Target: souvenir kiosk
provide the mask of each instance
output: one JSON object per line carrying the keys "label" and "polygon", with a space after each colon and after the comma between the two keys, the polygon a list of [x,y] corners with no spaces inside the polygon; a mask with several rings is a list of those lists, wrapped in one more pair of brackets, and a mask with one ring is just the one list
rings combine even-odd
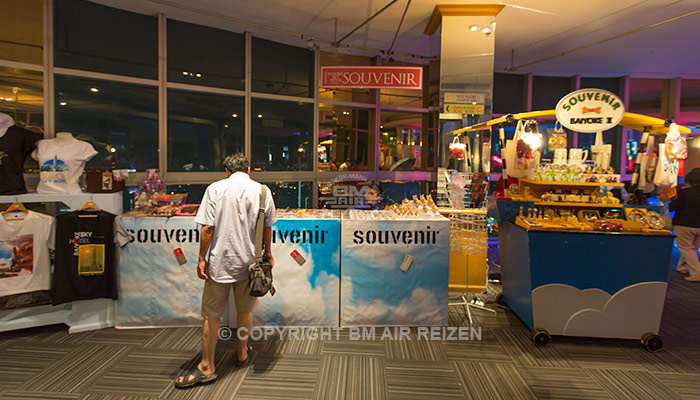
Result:
{"label": "souvenir kiosk", "polygon": [[[503,300],[533,332],[533,343],[546,346],[552,335],[632,339],[641,339],[646,350],[657,351],[663,343],[658,335],[667,286],[667,277],[674,237],[654,213],[647,213],[645,209],[621,204],[604,190],[622,186],[618,175],[610,174],[581,173],[574,176],[550,175],[537,174],[539,170],[533,159],[526,174],[521,172],[519,184],[506,200],[498,200],[500,252],[502,267]],[[612,122],[606,115],[606,107],[611,108],[610,102],[595,101],[597,92],[608,92],[591,89],[593,103],[578,102],[579,111],[596,110],[609,127],[596,127],[602,131],[618,125],[647,132],[651,137],[668,134],[670,123],[656,118],[622,111]],[[558,109],[510,115],[448,133],[452,135],[499,126],[528,119],[562,119]],[[508,165],[508,155],[504,154],[506,174],[510,175],[514,165]],[[501,133],[501,143],[506,152],[516,144],[504,143]],[[678,127],[680,133],[689,133],[688,128]],[[569,104],[566,96],[558,105]],[[568,116],[570,122],[579,117]]]}

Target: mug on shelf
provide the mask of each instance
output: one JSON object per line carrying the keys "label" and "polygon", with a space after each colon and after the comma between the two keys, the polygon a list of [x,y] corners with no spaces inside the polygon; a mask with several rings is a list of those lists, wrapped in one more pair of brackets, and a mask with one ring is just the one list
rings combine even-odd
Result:
{"label": "mug on shelf", "polygon": [[588,157],[588,150],[584,150],[579,148],[573,148],[569,150],[569,164],[582,164]]}
{"label": "mug on shelf", "polygon": [[554,150],[554,156],[553,161],[552,163],[556,165],[561,165],[566,164],[567,154],[567,149],[565,148],[558,148]]}

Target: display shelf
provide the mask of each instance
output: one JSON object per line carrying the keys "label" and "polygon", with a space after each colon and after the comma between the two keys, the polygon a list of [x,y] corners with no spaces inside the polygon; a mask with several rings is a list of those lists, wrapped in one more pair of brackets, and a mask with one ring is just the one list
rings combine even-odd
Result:
{"label": "display shelf", "polygon": [[70,209],[75,210],[81,208],[86,202],[91,201],[95,203],[103,210],[116,215],[121,215],[123,207],[122,204],[122,192],[116,193],[82,193],[74,194],[52,193],[28,193],[16,195],[6,195],[0,196],[0,203],[10,203],[14,202],[29,203],[61,202],[67,205]]}
{"label": "display shelf", "polygon": [[[93,300],[78,301],[59,306],[42,306],[0,311],[0,332],[5,331],[64,323],[70,327],[69,332],[72,333],[114,326],[114,302],[110,299],[97,299]],[[87,201],[92,201],[101,209],[116,215],[122,215],[122,192],[117,193],[81,193],[75,194],[31,193],[0,196],[0,203],[20,202],[25,203],[43,203],[58,202],[66,204],[71,210],[76,210],[82,207]]]}
{"label": "display shelf", "polygon": [[530,179],[523,178],[519,181],[522,183],[535,185],[548,186],[557,186],[580,187],[624,187],[624,183],[615,183],[607,182],[609,183],[591,182],[567,182],[545,181],[530,180]]}
{"label": "display shelf", "polygon": [[535,206],[561,207],[580,207],[603,208],[623,208],[624,206],[623,204],[601,203],[589,203],[567,202],[554,202],[534,201]]}

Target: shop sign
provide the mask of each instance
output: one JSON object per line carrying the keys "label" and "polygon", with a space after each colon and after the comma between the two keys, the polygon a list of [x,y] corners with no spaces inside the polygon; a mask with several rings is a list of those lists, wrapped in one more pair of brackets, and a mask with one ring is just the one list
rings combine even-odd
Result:
{"label": "shop sign", "polygon": [[617,96],[611,92],[600,89],[581,89],[568,94],[559,101],[556,107],[556,116],[559,122],[565,127],[573,131],[593,133],[610,129],[616,126],[623,118],[625,111],[625,107],[623,101]]}
{"label": "shop sign", "polygon": [[484,104],[445,104],[444,109],[445,113],[468,114],[484,114]]}
{"label": "shop sign", "polygon": [[485,104],[485,95],[482,93],[470,93],[462,92],[464,93],[454,92],[446,92],[444,98],[444,102],[447,103],[470,104]]}
{"label": "shop sign", "polygon": [[398,89],[422,89],[423,71],[423,67],[393,67],[371,66],[355,67],[357,66],[329,66],[327,67],[321,67],[321,86],[327,88],[375,88]]}

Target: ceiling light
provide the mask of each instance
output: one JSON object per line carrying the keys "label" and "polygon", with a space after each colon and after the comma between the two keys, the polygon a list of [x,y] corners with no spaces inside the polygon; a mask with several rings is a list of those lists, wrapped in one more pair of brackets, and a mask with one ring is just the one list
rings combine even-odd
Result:
{"label": "ceiling light", "polygon": [[91,87],[90,90],[90,91],[94,93],[98,93],[99,91],[99,89],[95,87]]}
{"label": "ceiling light", "polygon": [[494,20],[491,24],[494,29],[496,27],[496,23]]}
{"label": "ceiling light", "polygon": [[232,114],[233,119],[234,118],[237,118],[238,116],[238,114]]}
{"label": "ceiling light", "polygon": [[474,31],[478,30],[478,26],[476,25],[472,25],[468,28],[472,31]]}
{"label": "ceiling light", "polygon": [[258,114],[258,118],[262,118],[264,116],[262,114]]}
{"label": "ceiling light", "polygon": [[227,124],[224,125],[225,128],[229,128],[229,125]]}
{"label": "ceiling light", "polygon": [[472,105],[476,105],[477,103],[476,102],[472,102]]}
{"label": "ceiling light", "polygon": [[4,100],[9,101],[13,101],[14,99],[10,97],[6,97],[8,98],[4,98]]}
{"label": "ceiling light", "polygon": [[59,104],[62,106],[66,106],[68,103],[65,101],[61,101]]}
{"label": "ceiling light", "polygon": [[116,152],[116,148],[114,147],[110,147],[110,152],[114,153]]}
{"label": "ceiling light", "polygon": [[199,73],[197,73],[196,76],[197,78],[201,78],[203,76]]}
{"label": "ceiling light", "polygon": [[186,76],[188,75],[188,72],[184,71],[183,72],[182,74]]}
{"label": "ceiling light", "polygon": [[486,27],[484,28],[482,28],[482,32],[486,34],[490,33],[491,29],[490,31],[490,28]]}
{"label": "ceiling light", "polygon": [[380,129],[383,129],[383,125],[380,125]]}

